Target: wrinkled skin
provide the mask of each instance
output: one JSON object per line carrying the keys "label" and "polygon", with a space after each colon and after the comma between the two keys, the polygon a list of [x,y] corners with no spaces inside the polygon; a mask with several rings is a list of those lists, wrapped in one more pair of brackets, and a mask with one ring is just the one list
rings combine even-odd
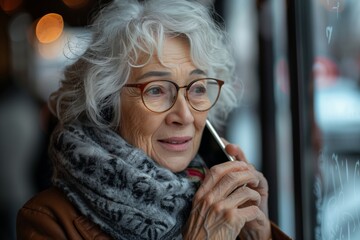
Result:
{"label": "wrinkled skin", "polygon": [[268,185],[264,176],[248,163],[242,151],[236,145],[226,143],[226,149],[229,154],[235,157],[237,161],[220,164],[211,168],[206,176],[204,181],[195,195],[193,202],[192,210],[186,226],[183,232],[184,239],[188,240],[193,239],[235,239],[240,236],[240,239],[267,240],[271,238],[271,233],[270,222],[268,218],[268,209],[267,205],[268,195]]}
{"label": "wrinkled skin", "polygon": [[[121,95],[121,119],[119,125],[119,134],[127,141],[131,144],[141,149],[145,152],[160,165],[174,172],[178,172],[182,171],[186,168],[197,153],[200,143],[203,130],[207,116],[207,112],[198,112],[191,108],[185,98],[185,93],[184,88],[180,90],[176,102],[172,108],[165,112],[161,113],[155,113],[148,110],[144,105],[141,99],[141,92],[139,89],[127,88],[123,88]],[[154,80],[169,80],[181,86],[187,85],[192,81],[196,79],[206,77],[205,70],[201,70],[196,67],[192,61],[190,54],[190,47],[188,41],[184,38],[166,38],[162,52],[162,63],[156,54],[150,58],[148,63],[145,66],[133,68],[131,75],[127,83],[142,83]]]}
{"label": "wrinkled skin", "polygon": [[[239,161],[226,163],[213,167],[209,172],[194,198],[192,211],[184,231],[184,239],[216,239],[227,240],[234,239],[239,236],[244,239],[268,240],[270,236],[270,225],[267,216],[267,209],[268,187],[266,179],[247,162],[241,150],[234,145],[228,143],[227,151]],[[144,106],[139,89],[124,88],[121,94],[121,105],[122,117],[119,124],[119,134],[131,144],[143,150],[160,165],[174,172],[179,172],[184,170],[197,153],[208,112],[197,112],[189,106],[184,96],[184,89],[180,90],[178,98],[174,106],[166,112],[160,113],[153,113]],[[153,80],[170,80],[181,86],[187,85],[194,80],[206,76],[206,70],[198,69],[191,60],[189,44],[185,38],[165,38],[161,63],[157,55],[153,56],[146,65],[133,69],[128,83],[142,83]]]}

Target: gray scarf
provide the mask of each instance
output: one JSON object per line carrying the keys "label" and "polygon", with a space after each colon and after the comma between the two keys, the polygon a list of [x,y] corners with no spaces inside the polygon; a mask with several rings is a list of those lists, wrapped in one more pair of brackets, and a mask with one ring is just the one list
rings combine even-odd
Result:
{"label": "gray scarf", "polygon": [[[179,173],[174,173],[169,170],[158,165],[141,150],[130,145],[115,132],[109,129],[101,129],[94,127],[84,126],[78,123],[74,123],[65,127],[58,127],[53,133],[49,150],[54,166],[54,172],[53,181],[54,185],[62,189],[70,200],[79,210],[83,214],[97,224],[106,232],[115,239],[181,239],[181,231],[186,222],[191,206],[193,196],[198,186],[198,182],[192,180],[187,176],[186,171]],[[189,167],[195,168],[202,167],[204,162],[197,156],[191,163]]]}

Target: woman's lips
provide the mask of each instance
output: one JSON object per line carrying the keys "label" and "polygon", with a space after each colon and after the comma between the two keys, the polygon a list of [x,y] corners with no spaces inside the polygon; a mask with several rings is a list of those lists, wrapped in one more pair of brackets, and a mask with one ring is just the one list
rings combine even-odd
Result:
{"label": "woman's lips", "polygon": [[172,138],[161,139],[157,141],[166,149],[172,151],[185,151],[189,148],[192,137],[170,137]]}

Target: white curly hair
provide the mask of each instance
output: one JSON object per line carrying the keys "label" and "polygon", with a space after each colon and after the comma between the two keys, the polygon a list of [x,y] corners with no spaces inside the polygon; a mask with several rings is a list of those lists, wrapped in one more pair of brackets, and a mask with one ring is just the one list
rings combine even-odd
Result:
{"label": "white curly hair", "polygon": [[209,77],[220,79],[225,81],[220,97],[216,105],[209,111],[209,118],[216,127],[221,127],[225,121],[229,112],[238,105],[240,93],[240,83],[234,73],[235,63],[229,39],[226,32],[213,18],[215,13],[212,9],[195,1],[181,0],[149,0],[145,1],[115,0],[99,11],[89,29],[92,34],[88,42],[88,46],[75,62],[65,68],[64,75],[60,88],[50,96],[49,107],[63,125],[77,119],[82,119],[99,126],[117,128],[119,123],[121,113],[120,104],[120,90],[127,81],[132,68],[146,65],[146,61],[139,64],[139,55],[148,54],[148,61],[155,53],[160,57],[164,39],[169,36],[179,36],[186,37],[190,44],[191,57],[195,65],[201,69],[206,69]]}

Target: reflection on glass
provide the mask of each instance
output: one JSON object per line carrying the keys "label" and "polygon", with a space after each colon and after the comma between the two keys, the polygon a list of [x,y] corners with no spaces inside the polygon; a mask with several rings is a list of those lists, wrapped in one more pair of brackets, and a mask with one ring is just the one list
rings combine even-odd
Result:
{"label": "reflection on glass", "polygon": [[356,27],[360,21],[360,1],[351,0],[347,1],[342,0],[319,0],[313,1],[314,17],[314,54],[316,58],[314,65],[314,78],[315,82],[314,95],[314,108],[315,122],[320,131],[321,146],[318,150],[318,172],[314,186],[314,193],[316,197],[316,219],[315,240],[325,240],[340,239],[353,240],[360,239],[360,63],[360,50],[359,46],[360,38],[360,29]]}
{"label": "reflection on glass", "polygon": [[319,156],[319,165],[321,173],[315,183],[315,194],[317,198],[316,206],[318,211],[317,216],[319,224],[316,229],[316,239],[352,239],[350,240],[360,239],[360,187],[360,157],[356,156],[347,156],[343,154],[333,154],[329,155],[324,153]]}

